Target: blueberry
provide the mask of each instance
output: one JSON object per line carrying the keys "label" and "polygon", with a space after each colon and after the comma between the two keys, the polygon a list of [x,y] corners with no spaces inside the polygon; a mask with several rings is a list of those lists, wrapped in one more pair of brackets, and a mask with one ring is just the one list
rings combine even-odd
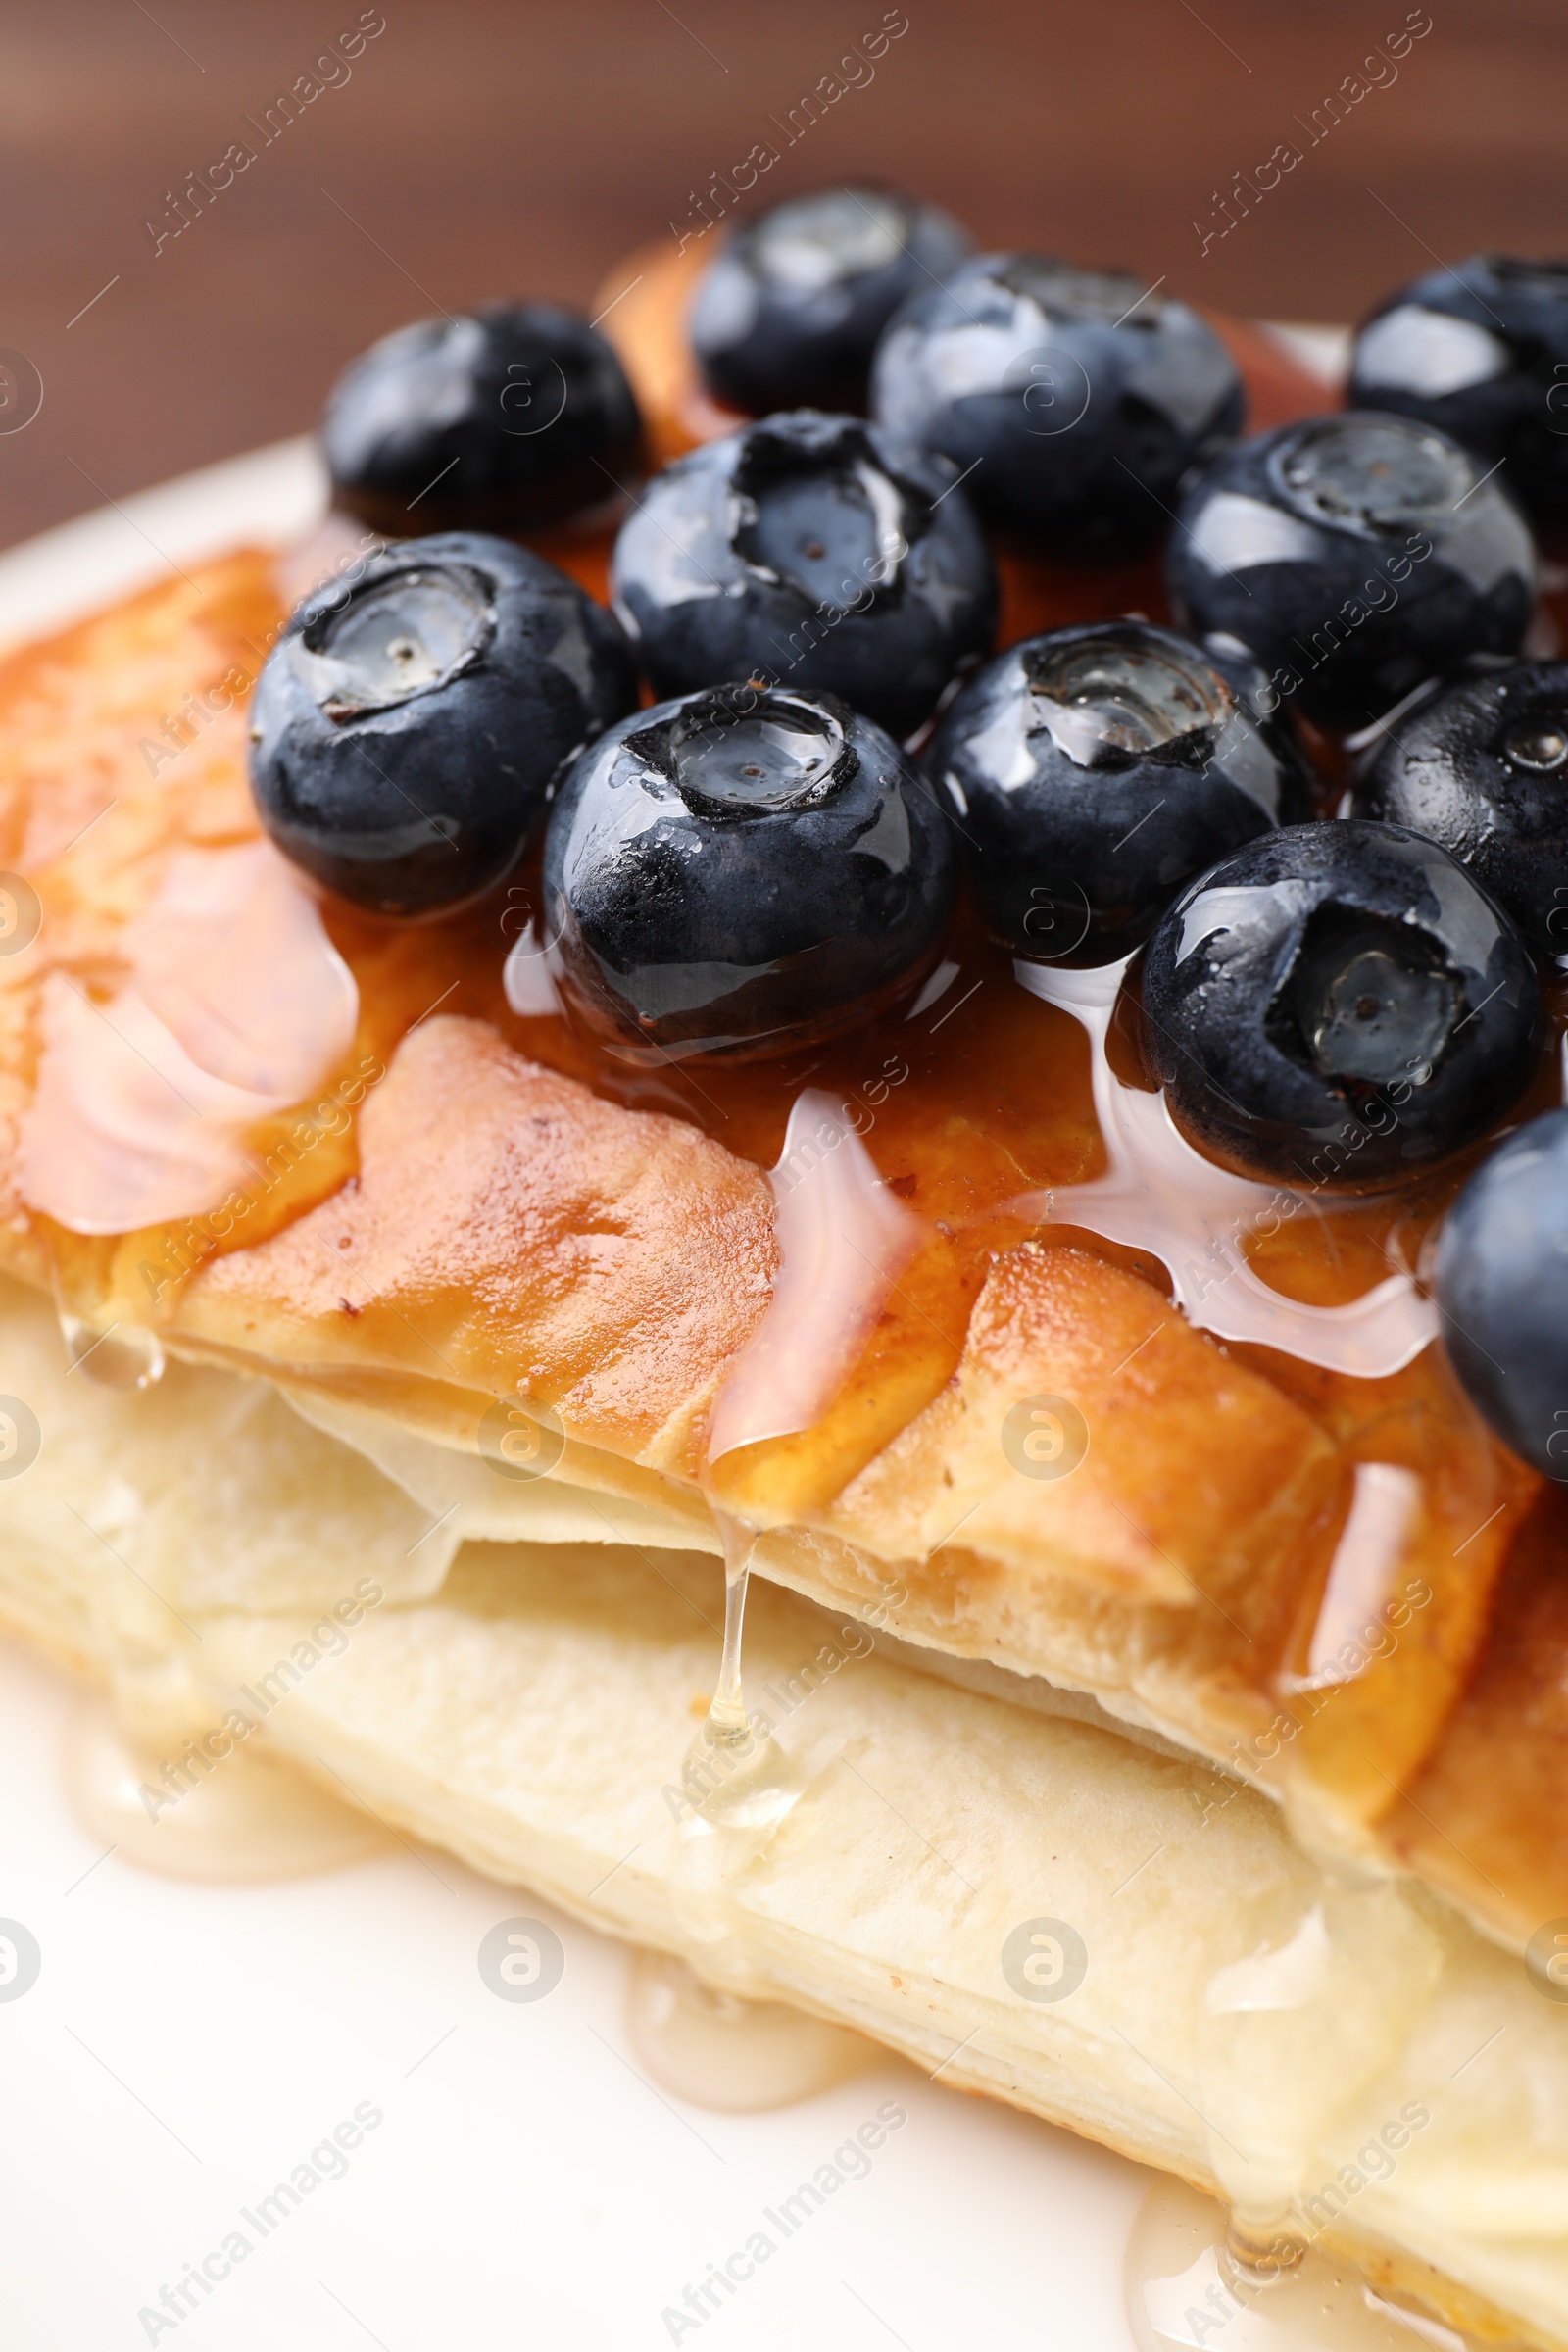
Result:
{"label": "blueberry", "polygon": [[863,411],[874,345],[895,309],[912,290],[955,268],[970,249],[966,234],[939,208],[857,184],[788,198],[740,227],[698,282],[688,319],[689,336],[705,384],[717,399],[756,415],[800,406]]}
{"label": "blueberry", "polygon": [[1387,298],[1359,329],[1353,347],[1349,395],[1355,407],[1397,412],[1439,428],[1468,448],[1485,467],[1505,463],[1508,486],[1529,514],[1542,521],[1568,518],[1568,261],[1536,261],[1484,254],[1423,275]]}
{"label": "blueberry", "polygon": [[1511,1135],[1472,1175],[1449,1211],[1439,1237],[1435,1262],[1435,1288],[1447,1354],[1470,1399],[1504,1442],[1545,1478],[1568,1483],[1568,1110],[1557,1109],[1537,1117]]}
{"label": "blueberry", "polygon": [[956,667],[988,650],[995,617],[995,580],[984,539],[947,462],[905,447],[862,420],[806,411],[767,418],[691,452],[656,478],[619,532],[612,569],[613,600],[657,694],[670,696],[747,676],[837,695],[901,738],[926,718]]}
{"label": "blueberry", "polygon": [[1501,486],[1442,433],[1399,416],[1355,413],[1306,419],[1239,445],[1221,459],[1186,497],[1167,551],[1167,580],[1177,616],[1199,636],[1222,630],[1244,641],[1272,674],[1275,690],[1315,720],[1351,729],[1377,718],[1424,680],[1476,652],[1509,654],[1517,648],[1535,606],[1535,558],[1529,529]]}
{"label": "blueberry", "polygon": [[991,254],[968,261],[944,281],[915,291],[893,318],[876,355],[872,379],[872,412],[892,432],[953,458],[986,518],[1037,533],[1066,553],[1112,553],[1149,541],[1165,527],[1169,506],[1189,468],[1213,457],[1241,428],[1244,397],[1237,368],[1213,331],[1186,305],[1150,292],[1135,278],[1081,270],[1058,259],[1028,254]]}
{"label": "blueberry", "polygon": [[548,785],[558,765],[637,703],[635,671],[618,624],[554,566],[514,544],[474,533],[389,545],[368,561],[359,581],[317,592],[296,610],[261,670],[251,707],[251,782],[262,822],[283,853],[330,891],[378,911],[403,917],[436,912],[480,893],[508,871],[544,810]]}
{"label": "blueberry", "polygon": [[471,315],[419,321],[388,335],[351,364],[331,390],[320,432],[338,505],[393,537],[460,530],[521,531],[603,503],[641,456],[641,421],[633,395],[612,347],[576,315],[545,303],[488,306]]}
{"label": "blueberry", "polygon": [[1538,957],[1568,956],[1568,663],[1532,662],[1504,666],[1453,686],[1424,701],[1393,729],[1354,797],[1357,813],[1406,826],[1444,845],[1505,908]]}
{"label": "blueberry", "polygon": [[911,987],[935,956],[951,909],[956,878],[947,825],[917,771],[889,736],[831,696],[734,685],[659,705],[612,728],[569,771],[551,809],[542,869],[550,963],[578,1013],[621,1052],[757,1054],[848,1028]]}
{"label": "blueberry", "polygon": [[1082,947],[1098,960],[1124,955],[1145,937],[1182,884],[1256,835],[1306,813],[1307,775],[1295,748],[1250,710],[1243,694],[1191,644],[1166,629],[1129,620],[1067,628],[1020,642],[987,663],[951,704],[925,756],[929,771],[951,804],[985,915],[996,932],[1022,955],[1054,956]]}
{"label": "blueberry", "polygon": [[1199,878],[1167,911],[1148,947],[1142,983],[1146,1052],[1179,1126],[1215,1156],[1252,1176],[1369,1190],[1406,1178],[1478,1137],[1511,1105],[1534,1072],[1540,995],[1532,963],[1507,917],[1442,848],[1402,828],[1354,819],[1296,826],[1265,834]]}

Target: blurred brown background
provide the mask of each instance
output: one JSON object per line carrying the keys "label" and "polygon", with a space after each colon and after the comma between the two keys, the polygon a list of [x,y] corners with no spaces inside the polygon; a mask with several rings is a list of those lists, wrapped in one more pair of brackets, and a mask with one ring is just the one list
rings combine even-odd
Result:
{"label": "blurred brown background", "polygon": [[[691,195],[745,157],[859,38],[883,22],[882,0],[381,0],[386,28],[267,146],[247,127],[362,12],[349,0],[16,0],[0,17],[0,346],[23,351],[43,377],[44,407],[26,430],[0,435],[0,545],[176,472],[308,427],[338,366],[375,335],[410,318],[502,294],[543,293],[584,303],[625,250],[694,220]],[[1348,319],[1401,278],[1485,244],[1536,253],[1568,249],[1568,13],[1559,0],[904,0],[909,26],[760,182],[767,196],[854,172],[903,183],[946,202],[984,243],[1037,243],[1130,267],[1194,299],[1277,318]],[[157,253],[141,221],[243,137],[257,159]],[[1288,140],[1302,160],[1229,231],[1217,196]],[[1362,66],[1392,34],[1431,20],[1398,63]],[[1361,95],[1313,116],[1353,75]]]}

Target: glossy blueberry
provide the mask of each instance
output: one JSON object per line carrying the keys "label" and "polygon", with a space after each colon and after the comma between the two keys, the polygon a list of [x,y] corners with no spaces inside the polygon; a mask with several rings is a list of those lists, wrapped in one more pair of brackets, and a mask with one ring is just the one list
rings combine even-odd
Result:
{"label": "glossy blueberry", "polygon": [[912,986],[936,954],[951,907],[956,879],[948,827],[918,772],[891,738],[834,697],[740,685],[664,703],[619,723],[578,760],[555,798],[546,838],[542,877],[550,965],[578,1014],[623,1053],[655,1058],[715,1050],[751,1054],[846,1029]]}
{"label": "glossy blueberry", "polygon": [[1349,397],[1355,407],[1398,412],[1440,428],[1470,450],[1485,467],[1505,463],[1508,487],[1530,514],[1543,521],[1568,517],[1568,261],[1541,261],[1483,254],[1425,274],[1389,296],[1359,329],[1353,346]]}
{"label": "glossy blueberry", "polygon": [[1568,663],[1532,662],[1503,666],[1451,687],[1424,701],[1393,729],[1354,797],[1357,813],[1406,826],[1444,845],[1508,911],[1531,948],[1540,958],[1568,956]]}
{"label": "glossy blueberry", "polygon": [[359,580],[316,593],[296,610],[261,670],[251,705],[250,781],[263,823],[283,853],[328,890],[379,912],[410,917],[436,912],[478,894],[507,872],[544,810],[548,784],[558,765],[637,703],[635,671],[618,624],[552,564],[512,543],[476,534],[454,534],[389,546],[368,560]]}
{"label": "glossy blueberry", "polygon": [[1250,1174],[1298,1185],[1373,1189],[1409,1177],[1479,1136],[1516,1100],[1534,1070],[1540,994],[1531,960],[1507,917],[1440,847],[1404,829],[1353,819],[1286,828],[1260,837],[1194,882],[1160,921],[1146,954],[1143,981],[1145,1051],[1180,1128],[1214,1156]]}
{"label": "glossy blueberry", "polygon": [[930,774],[950,804],[985,914],[993,929],[1020,954],[1051,956],[1078,949],[1102,961],[1126,954],[1146,936],[1179,888],[1221,857],[1274,826],[1306,814],[1307,778],[1298,754],[1250,710],[1242,693],[1189,641],[1149,623],[1131,620],[1075,627],[1025,640],[997,657],[963,686],[945,714],[925,758]]}
{"label": "glossy blueberry", "polygon": [[1451,1207],[1441,1232],[1435,1261],[1435,1288],[1447,1353],[1471,1400],[1505,1443],[1544,1477],[1568,1483],[1568,1110],[1558,1109],[1535,1118],[1510,1136],[1473,1174]]}
{"label": "glossy blueberry", "polygon": [[1241,428],[1244,397],[1237,368],[1211,329],[1186,305],[1150,292],[1133,277],[1081,270],[1054,257],[995,253],[971,259],[944,282],[917,290],[894,317],[877,351],[872,377],[872,412],[893,433],[953,458],[981,513],[994,522],[1021,526],[1066,553],[1114,552],[1156,537],[1186,473],[1214,456]]}
{"label": "glossy blueberry", "polygon": [[575,314],[545,303],[489,306],[471,315],[419,321],[384,337],[349,366],[329,395],[320,433],[337,504],[391,537],[463,530],[517,532],[604,503],[641,455],[641,422],[635,400],[612,347]]}
{"label": "glossy blueberry", "polygon": [[1355,413],[1305,419],[1240,445],[1227,453],[1188,494],[1167,548],[1167,581],[1177,616],[1199,637],[1222,630],[1244,641],[1272,675],[1275,690],[1313,719],[1348,729],[1373,721],[1420,683],[1474,653],[1509,654],[1516,650],[1534,609],[1536,579],[1533,542],[1526,524],[1504,490],[1444,434],[1401,417]]}
{"label": "glossy blueberry", "polygon": [[756,415],[796,407],[863,411],[873,350],[891,315],[910,292],[955,269],[971,248],[964,232],[939,208],[870,187],[843,185],[788,198],[739,227],[697,283],[688,319],[689,337],[705,383],[715,398]]}
{"label": "glossy blueberry", "polygon": [[983,536],[947,462],[904,446],[862,420],[806,411],[767,418],[691,452],[656,478],[619,531],[611,574],[615,605],[657,694],[669,696],[751,675],[795,689],[834,693],[901,738],[925,719],[957,666],[989,649],[995,614],[995,581]]}

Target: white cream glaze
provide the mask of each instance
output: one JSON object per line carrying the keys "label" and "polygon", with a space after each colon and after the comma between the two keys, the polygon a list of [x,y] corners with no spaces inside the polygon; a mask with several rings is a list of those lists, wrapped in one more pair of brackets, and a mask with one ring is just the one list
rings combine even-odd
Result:
{"label": "white cream glaze", "polygon": [[214,850],[184,849],[173,858],[153,904],[126,928],[120,947],[131,973],[112,998],[99,1004],[69,972],[51,972],[42,993],[43,1045],[35,1094],[22,1123],[21,1182],[24,1200],[76,1234],[114,1234],[210,1209],[243,1179],[249,1167],[247,1137],[258,1121],[300,1101],[329,1077],[350,1049],[359,1015],[355,977],[327,938],[316,900],[269,842]]}
{"label": "white cream glaze", "polygon": [[1020,987],[1074,1016],[1091,1039],[1093,1100],[1109,1166],[1104,1177],[1023,1196],[1014,1206],[1037,1221],[1075,1225],[1160,1258],[1171,1277],[1175,1299],[1191,1323],[1223,1339],[1267,1345],[1329,1370],[1365,1378],[1385,1377],[1404,1368],[1438,1334],[1437,1310],[1405,1273],[1395,1273],[1349,1304],[1328,1308],[1298,1302],[1271,1289],[1249,1264],[1244,1246],[1249,1233],[1270,1234],[1291,1214],[1331,1214],[1333,1204],[1291,1188],[1263,1185],[1232,1174],[1200,1154],[1177,1130],[1163,1096],[1125,1085],[1110,1066],[1104,1043],[1127,963],[1081,969],[1018,961],[1013,966]]}
{"label": "white cream glaze", "polygon": [[793,1104],[781,1157],[770,1175],[780,1257],[772,1297],[762,1322],[735,1362],[716,1402],[709,1438],[710,1462],[736,1447],[810,1428],[822,1417],[860,1354],[897,1275],[921,1244],[925,1228],[885,1187],[844,1105],[822,1090],[807,1089]]}

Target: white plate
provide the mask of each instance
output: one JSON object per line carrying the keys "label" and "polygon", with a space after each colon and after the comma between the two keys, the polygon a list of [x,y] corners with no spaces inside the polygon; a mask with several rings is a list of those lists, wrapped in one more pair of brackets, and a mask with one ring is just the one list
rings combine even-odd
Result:
{"label": "white plate", "polygon": [[242,544],[282,547],[303,538],[322,518],[326,504],[326,478],[313,437],[304,436],[215,466],[85,514],[0,555],[0,649],[52,632],[109,603]]}
{"label": "white plate", "polygon": [[[66,1809],[59,1756],[75,1694],[29,1652],[0,1643],[0,1922],[21,1921],[42,1947],[39,1978],[22,1999],[0,2001],[5,2342],[36,2352],[129,2352],[150,2342],[211,2352],[477,2351],[633,2352],[677,2341],[761,2352],[944,2352],[969,2342],[1131,2352],[1119,2290],[1122,2245],[1149,2178],[1141,2169],[1022,2115],[946,2090],[896,2060],[793,2108],[756,2116],[717,2115],[665,2098],[634,2069],[623,2025],[628,1953],[530,1898],[484,1882],[441,1852],[400,1854],[322,1877],[252,1887],[191,1885],[149,1875],[102,1850]],[[285,544],[319,518],[324,485],[312,443],[301,439],[209,469],[82,518],[0,557],[0,644],[37,635],[232,544]],[[662,2318],[891,2097],[908,2116],[871,2163],[702,2325],[677,2331]],[[537,2005],[498,2001],[480,1980],[475,1956],[487,1930],[522,1912],[549,1918],[566,1948],[564,1979]],[[332,2178],[264,2239],[240,2219],[366,2101],[384,2117]],[[159,2300],[238,2227],[254,2250],[175,2324]]]}

